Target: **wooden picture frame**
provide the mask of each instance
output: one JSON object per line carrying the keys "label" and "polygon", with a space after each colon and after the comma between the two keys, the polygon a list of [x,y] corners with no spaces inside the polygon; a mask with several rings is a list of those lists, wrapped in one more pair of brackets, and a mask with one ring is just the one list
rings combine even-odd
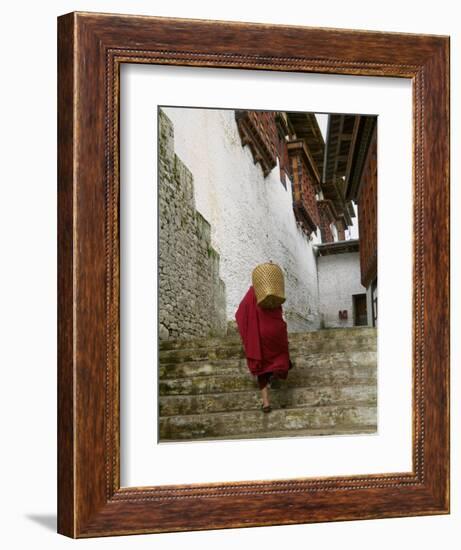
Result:
{"label": "wooden picture frame", "polygon": [[[58,19],[58,147],[58,293],[58,532],[71,537],[84,537],[422,515],[449,513],[449,37],[258,24],[85,13],[70,13]],[[412,79],[414,118],[413,178],[414,191],[413,328],[413,471],[376,475],[147,487],[120,487],[119,352],[119,73],[121,63],[136,63],[307,72],[349,75],[406,77]]]}

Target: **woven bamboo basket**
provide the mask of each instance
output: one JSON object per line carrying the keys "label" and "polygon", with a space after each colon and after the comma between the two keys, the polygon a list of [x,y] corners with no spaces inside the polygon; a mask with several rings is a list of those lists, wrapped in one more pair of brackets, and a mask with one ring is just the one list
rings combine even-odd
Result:
{"label": "woven bamboo basket", "polygon": [[271,262],[257,265],[252,272],[252,282],[258,305],[266,309],[272,309],[280,306],[286,301],[285,294],[284,278],[282,269],[276,264]]}

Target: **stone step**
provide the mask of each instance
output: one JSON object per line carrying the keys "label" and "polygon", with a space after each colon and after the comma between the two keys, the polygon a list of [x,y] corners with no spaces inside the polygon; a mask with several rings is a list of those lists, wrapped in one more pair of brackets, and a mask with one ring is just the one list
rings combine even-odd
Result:
{"label": "stone step", "polygon": [[[307,341],[302,340],[290,342],[289,348],[292,355],[298,355],[310,353],[325,353],[363,351],[376,351],[376,338],[372,336],[367,336],[358,336],[353,339],[341,338],[343,339],[323,339]],[[159,353],[159,359],[160,363],[181,363],[181,362],[239,358],[244,358],[244,352],[241,344],[235,344],[233,345],[214,347],[206,347],[160,350]]]}
{"label": "stone step", "polygon": [[[360,427],[354,426],[344,426],[329,428],[316,428],[293,430],[272,430],[264,432],[247,432],[243,434],[232,434],[221,436],[203,437],[199,438],[200,441],[215,440],[257,439],[266,438],[286,438],[299,437],[334,436],[374,434],[377,430],[376,425],[361,425]],[[181,442],[185,441],[184,437],[183,439],[165,439],[160,441],[160,443]]]}
{"label": "stone step", "polygon": [[174,440],[190,440],[205,439],[228,436],[245,438],[245,434],[256,434],[260,438],[264,433],[267,438],[270,433],[286,433],[292,430],[314,430],[318,432],[322,430],[331,430],[336,434],[340,434],[343,428],[349,430],[349,433],[362,433],[361,429],[369,430],[376,425],[376,405],[361,405],[357,406],[331,406],[275,409],[268,415],[259,410],[240,411],[221,413],[211,413],[181,416],[160,417],[159,426],[159,441]]}
{"label": "stone step", "polygon": [[[336,386],[356,384],[370,385],[376,383],[376,369],[372,366],[340,366],[318,368],[320,367],[312,366],[303,368],[295,367],[289,374],[286,382],[288,387],[309,387],[321,385],[326,386]],[[186,378],[166,379],[159,380],[159,395],[186,395],[197,394],[226,393],[253,389],[257,387],[256,378],[249,373],[245,376],[225,375],[195,376]]]}
{"label": "stone step", "polygon": [[[274,408],[292,408],[333,405],[358,405],[367,404],[376,406],[377,392],[376,384],[365,385],[333,386],[319,386],[312,388],[290,387],[283,381],[278,388],[270,390],[270,399]],[[225,412],[247,410],[259,410],[261,403],[260,392],[254,389],[246,391],[212,394],[162,396],[159,400],[160,417],[179,415],[188,415],[212,412]]]}
{"label": "stone step", "polygon": [[[160,380],[180,378],[185,378],[193,376],[226,375],[244,376],[250,374],[247,365],[246,358],[241,358],[214,360],[190,361],[178,363],[160,363],[158,370]],[[315,353],[300,355],[291,352],[291,358],[295,365],[295,369],[311,368],[315,367],[320,368],[338,366],[348,366],[352,367],[361,366],[368,366],[376,368],[377,355],[375,351],[353,351],[346,354],[334,352],[326,353]]]}
{"label": "stone step", "polygon": [[[344,329],[325,329],[314,331],[293,333],[289,333],[289,341],[295,343],[301,340],[308,341],[329,340],[334,339],[339,340],[344,338],[349,339],[357,337],[370,336],[376,339],[376,329],[369,327],[352,327]],[[188,349],[195,348],[213,348],[225,346],[240,345],[241,341],[238,334],[224,337],[215,337],[194,339],[162,340],[159,345],[160,350]]]}

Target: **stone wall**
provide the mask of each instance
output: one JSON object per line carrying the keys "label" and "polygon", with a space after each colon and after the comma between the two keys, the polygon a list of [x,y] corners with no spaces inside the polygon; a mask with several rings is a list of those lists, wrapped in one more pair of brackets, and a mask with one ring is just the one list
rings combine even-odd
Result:
{"label": "stone wall", "polygon": [[187,167],[175,153],[173,127],[167,116],[160,109],[159,114],[158,204],[159,214],[159,333],[160,339],[204,337],[226,334],[226,311],[225,286],[219,275],[220,256],[211,244],[211,228],[209,223],[196,209],[195,205],[193,176]]}

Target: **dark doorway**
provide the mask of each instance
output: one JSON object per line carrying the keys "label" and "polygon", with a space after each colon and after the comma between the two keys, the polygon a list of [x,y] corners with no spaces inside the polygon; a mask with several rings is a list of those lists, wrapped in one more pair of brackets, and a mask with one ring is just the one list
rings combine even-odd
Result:
{"label": "dark doorway", "polygon": [[373,327],[377,326],[378,312],[378,306],[377,285],[377,281],[376,279],[372,282],[371,289],[372,313],[372,317]]}
{"label": "dark doorway", "polygon": [[368,325],[367,312],[367,305],[366,294],[361,294],[357,295],[353,295],[354,317],[354,326],[364,326]]}

